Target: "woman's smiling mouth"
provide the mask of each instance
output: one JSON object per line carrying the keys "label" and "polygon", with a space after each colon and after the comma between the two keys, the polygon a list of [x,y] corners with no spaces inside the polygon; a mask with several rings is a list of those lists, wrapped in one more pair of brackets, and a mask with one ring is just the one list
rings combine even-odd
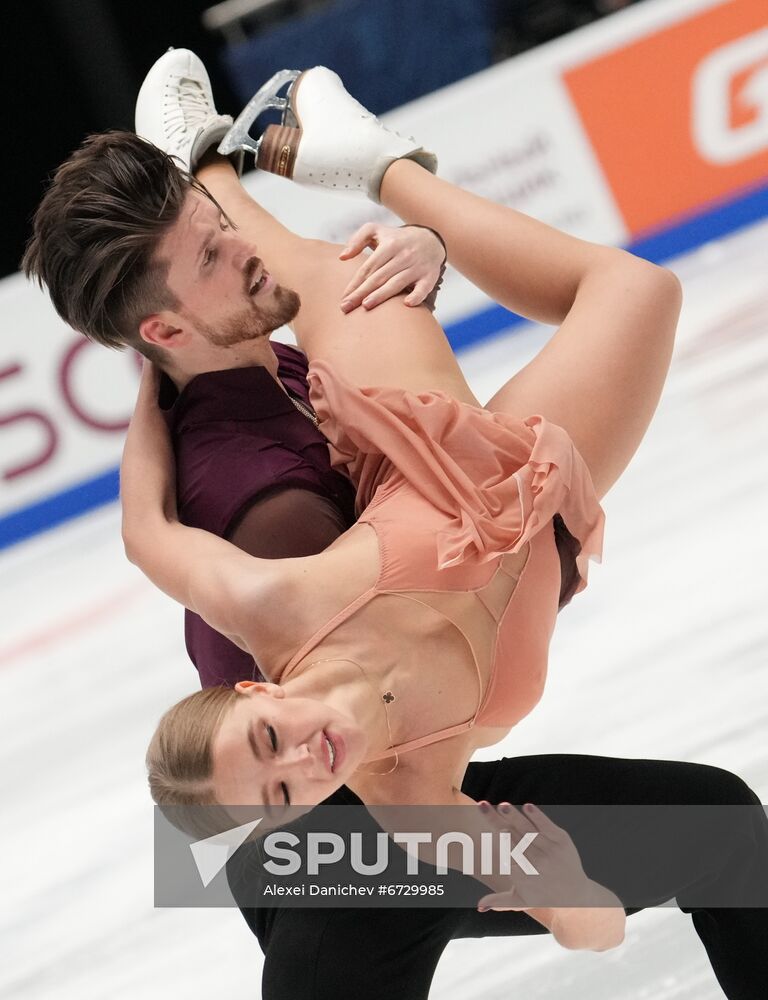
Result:
{"label": "woman's smiling mouth", "polygon": [[333,742],[324,730],[322,734],[324,742],[324,747],[329,770],[333,773],[336,757],[336,749]]}

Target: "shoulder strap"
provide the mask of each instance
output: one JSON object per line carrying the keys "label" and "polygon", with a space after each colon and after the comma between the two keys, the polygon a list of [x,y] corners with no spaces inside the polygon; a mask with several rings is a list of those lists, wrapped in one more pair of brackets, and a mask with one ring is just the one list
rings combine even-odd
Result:
{"label": "shoulder strap", "polygon": [[389,748],[383,753],[366,759],[365,763],[372,762],[388,758],[396,754],[400,755],[449,738],[467,731],[474,726],[475,717],[465,722],[406,742]]}
{"label": "shoulder strap", "polygon": [[367,590],[339,612],[311,636],[290,659],[284,668],[280,676],[281,681],[286,679],[300,661],[334,630],[346,621],[361,607],[370,601],[377,592],[374,586]]}

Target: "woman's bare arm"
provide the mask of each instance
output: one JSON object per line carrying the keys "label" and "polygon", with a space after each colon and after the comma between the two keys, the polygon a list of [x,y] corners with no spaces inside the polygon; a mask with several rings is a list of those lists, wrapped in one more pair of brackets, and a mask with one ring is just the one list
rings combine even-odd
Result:
{"label": "woman's bare arm", "polygon": [[259,623],[259,616],[265,617],[264,628],[268,626],[265,603],[258,598],[279,584],[280,567],[275,561],[254,558],[230,543],[210,533],[182,525],[177,518],[175,488],[175,464],[168,432],[157,404],[158,372],[145,361],[136,407],[126,439],[121,468],[122,533],[127,557],[140,568],[151,581],[172,598],[198,614],[216,630],[233,637],[242,636],[244,624],[250,625],[249,634]]}

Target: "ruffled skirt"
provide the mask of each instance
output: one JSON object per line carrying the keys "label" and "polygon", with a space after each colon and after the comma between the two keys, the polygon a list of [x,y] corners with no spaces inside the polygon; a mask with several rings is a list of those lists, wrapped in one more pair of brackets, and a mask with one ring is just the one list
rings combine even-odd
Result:
{"label": "ruffled skirt", "polygon": [[586,586],[588,561],[601,559],[604,518],[587,466],[565,430],[537,415],[522,419],[463,403],[440,391],[417,393],[386,387],[355,387],[339,378],[325,362],[316,361],[309,366],[310,399],[319,419],[319,427],[330,443],[332,464],[345,470],[357,487],[357,510],[362,513],[378,487],[401,478],[444,515],[443,526],[435,537],[435,559],[440,570],[469,560],[486,562],[506,553],[515,553],[559,513],[580,548],[575,560],[581,580],[577,590]]}

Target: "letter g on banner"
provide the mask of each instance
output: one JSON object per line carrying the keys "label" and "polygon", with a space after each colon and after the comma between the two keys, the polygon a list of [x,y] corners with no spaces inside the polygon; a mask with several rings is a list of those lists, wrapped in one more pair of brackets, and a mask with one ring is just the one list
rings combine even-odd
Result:
{"label": "letter g on banner", "polygon": [[[709,54],[695,70],[692,79],[692,129],[694,142],[701,156],[714,164],[729,165],[768,149],[768,28],[764,28],[729,43]],[[752,113],[744,121],[744,112],[748,108]]]}

